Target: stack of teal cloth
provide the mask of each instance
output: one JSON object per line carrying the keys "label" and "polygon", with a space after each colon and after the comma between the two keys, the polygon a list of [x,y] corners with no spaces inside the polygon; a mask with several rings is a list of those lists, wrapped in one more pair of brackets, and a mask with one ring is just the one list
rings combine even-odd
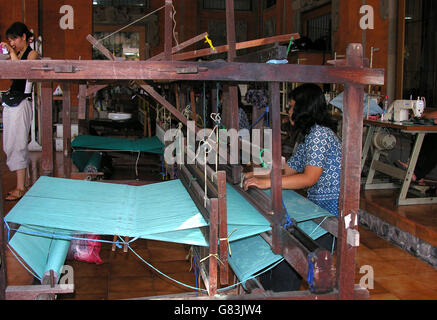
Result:
{"label": "stack of teal cloth", "polygon": [[[53,240],[69,240],[75,234],[118,235],[122,237],[139,238],[201,246],[209,246],[201,230],[208,225],[180,180],[175,180],[142,186],[133,186],[90,181],[65,179],[42,176],[37,181],[14,207],[5,218],[5,223],[21,225],[19,232],[15,233],[9,244],[38,275],[44,260],[45,261],[57,251],[60,267],[64,263],[68,245],[65,249],[65,242],[53,242]],[[233,188],[228,186],[228,234],[231,242],[270,230],[269,222],[237,192]],[[62,244],[63,251],[52,246]]]}
{"label": "stack of teal cloth", "polygon": [[[10,246],[39,277],[49,270],[60,271],[64,263],[72,236],[81,234],[116,235],[133,239],[139,238],[169,242],[173,242],[205,247],[209,245],[202,232],[208,225],[180,180],[167,181],[143,186],[134,186],[82,180],[74,180],[42,176],[12,209],[4,219],[8,226],[16,224],[21,226],[9,241]],[[271,229],[269,221],[261,214],[237,191],[231,186],[227,184],[227,206],[228,232],[231,251],[229,262],[240,281],[245,281],[258,272],[279,261],[282,257],[273,253],[269,245],[259,235]],[[283,190],[284,202],[291,217],[297,221],[302,229],[313,238],[317,238],[327,232],[310,220],[320,217],[329,217],[329,213],[291,190]]]}
{"label": "stack of teal cloth", "polygon": [[[283,189],[282,192],[282,198],[285,205],[285,208],[290,218],[297,222],[297,226],[310,237],[315,240],[326,234],[327,231],[314,222],[313,219],[335,217],[331,213],[317,205],[303,196],[292,190]],[[265,191],[270,197],[270,190],[265,190]]]}
{"label": "stack of teal cloth", "polygon": [[[270,267],[283,260],[283,256],[275,254],[269,244],[258,234],[253,236],[238,240],[230,243],[231,253],[228,260],[237,277],[243,284],[258,273]],[[286,210],[290,218],[294,220],[299,228],[310,237],[315,240],[327,233],[327,231],[313,221],[312,219],[334,217],[330,213],[294,191],[283,189],[282,195]],[[271,190],[263,190],[267,195],[271,195]]]}
{"label": "stack of teal cloth", "polygon": [[137,139],[131,139],[111,137],[98,136],[84,135],[78,135],[72,142],[72,148],[83,149],[103,150],[122,151],[145,152],[159,154],[163,154],[165,146],[157,136],[145,138]]}

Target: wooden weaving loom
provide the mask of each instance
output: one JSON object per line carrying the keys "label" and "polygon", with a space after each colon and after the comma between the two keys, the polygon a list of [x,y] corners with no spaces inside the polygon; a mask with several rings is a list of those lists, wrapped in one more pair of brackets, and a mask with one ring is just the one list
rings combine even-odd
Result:
{"label": "wooden weaving loom", "polygon": [[[369,69],[361,44],[349,44],[345,60],[337,60],[334,66],[283,65],[279,66],[256,63],[235,63],[236,51],[233,0],[226,0],[229,57],[227,62],[196,62],[172,61],[171,13],[165,16],[165,42],[164,61],[93,61],[61,60],[33,61],[0,61],[1,79],[28,79],[42,82],[43,156],[43,169],[50,174],[53,170],[52,101],[52,85],[54,81],[63,83],[64,101],[64,110],[70,110],[70,101],[64,97],[69,96],[69,83],[78,83],[85,86],[88,81],[96,85],[110,81],[144,81],[146,87],[153,87],[152,81],[212,81],[227,82],[226,90],[230,100],[225,102],[224,110],[227,114],[227,128],[238,128],[237,82],[269,82],[270,93],[273,137],[272,187],[269,205],[265,208],[272,224],[271,243],[274,252],[283,255],[287,261],[293,261],[293,254],[300,245],[293,240],[282,227],[284,212],[282,205],[281,165],[280,94],[279,90],[281,82],[344,84],[345,91],[344,96],[345,105],[343,119],[343,151],[341,185],[341,192],[339,201],[338,238],[335,282],[333,290],[323,295],[311,292],[272,293],[268,294],[255,292],[248,295],[227,295],[218,299],[347,299],[368,298],[368,291],[355,286],[355,259],[359,235],[358,230],[357,215],[359,210],[361,153],[364,87],[369,84],[384,85],[384,71],[380,69]],[[152,96],[185,125],[186,121],[181,113],[167,106],[163,97],[154,92]],[[2,263],[0,273],[0,294],[3,298],[7,286],[5,264]],[[233,175],[227,178],[237,184],[239,168],[234,166],[230,169]],[[217,221],[214,215],[220,207],[213,199],[210,204],[212,209],[211,218]],[[166,13],[171,12],[172,0],[166,0]],[[214,293],[214,282],[209,280],[209,292]],[[212,295],[198,299],[208,299],[217,298]],[[215,267],[210,264],[209,271],[213,273]],[[308,244],[302,251],[312,248]],[[63,132],[69,132],[66,124]],[[215,259],[208,258],[209,263]],[[246,195],[253,198],[254,194]]]}

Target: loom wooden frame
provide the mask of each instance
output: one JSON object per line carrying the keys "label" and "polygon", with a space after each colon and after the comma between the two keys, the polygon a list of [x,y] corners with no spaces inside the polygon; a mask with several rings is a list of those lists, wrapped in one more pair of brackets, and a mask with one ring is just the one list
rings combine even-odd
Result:
{"label": "loom wooden frame", "polygon": [[[43,160],[43,169],[53,173],[52,93],[52,81],[86,83],[86,81],[140,80],[220,81],[229,82],[230,108],[225,110],[230,116],[230,128],[238,128],[237,120],[237,92],[236,83],[242,81],[264,81],[270,83],[273,135],[272,192],[273,227],[272,238],[272,248],[277,253],[286,254],[287,247],[280,224],[284,217],[281,201],[282,196],[280,179],[281,173],[281,143],[279,89],[279,82],[303,82],[344,84],[345,91],[344,96],[345,106],[343,120],[343,150],[341,188],[339,207],[336,288],[333,292],[326,295],[316,295],[308,292],[274,293],[263,295],[227,296],[226,299],[344,299],[367,298],[368,292],[354,285],[356,246],[348,241],[348,236],[358,231],[357,218],[359,208],[360,186],[360,175],[364,86],[369,84],[384,85],[384,70],[366,68],[362,46],[358,44],[349,44],[345,61],[338,61],[335,67],[292,65],[275,66],[269,65],[236,63],[232,62],[236,56],[234,13],[233,0],[226,0],[228,48],[228,63],[200,62],[172,62],[172,41],[171,0],[166,0],[164,61],[140,62],[51,60],[14,62],[10,61],[0,61],[1,79],[28,79],[42,82]],[[69,107],[70,102],[64,99],[64,107]],[[1,286],[4,292],[6,284],[2,282]],[[346,216],[351,223],[346,225]],[[66,83],[64,89],[69,90]]]}

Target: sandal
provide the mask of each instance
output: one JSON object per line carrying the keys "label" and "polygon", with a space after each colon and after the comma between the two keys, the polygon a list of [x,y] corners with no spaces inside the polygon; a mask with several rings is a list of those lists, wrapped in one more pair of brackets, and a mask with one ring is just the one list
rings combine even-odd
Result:
{"label": "sandal", "polygon": [[24,190],[19,189],[15,189],[10,192],[9,192],[7,197],[4,199],[7,201],[17,201],[19,200],[25,195],[26,191]]}

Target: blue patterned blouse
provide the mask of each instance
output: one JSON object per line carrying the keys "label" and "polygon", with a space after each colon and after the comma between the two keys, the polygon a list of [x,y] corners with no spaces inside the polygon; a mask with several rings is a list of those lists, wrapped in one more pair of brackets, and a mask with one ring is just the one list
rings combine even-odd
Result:
{"label": "blue patterned blouse", "polygon": [[338,201],[340,190],[341,162],[342,155],[341,146],[341,142],[334,132],[329,128],[318,125],[314,125],[305,138],[304,142],[299,144],[296,152],[288,161],[288,165],[293,169],[301,173],[304,172],[306,166],[315,166],[323,169],[322,174],[316,184],[307,190],[308,196],[307,198],[336,216],[338,216]]}

